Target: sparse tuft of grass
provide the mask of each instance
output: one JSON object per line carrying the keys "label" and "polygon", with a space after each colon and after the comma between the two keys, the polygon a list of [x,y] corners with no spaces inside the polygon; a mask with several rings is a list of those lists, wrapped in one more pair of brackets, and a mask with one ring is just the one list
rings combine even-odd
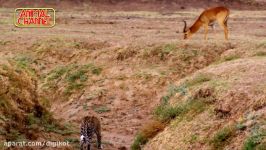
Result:
{"label": "sparse tuft of grass", "polygon": [[27,120],[29,126],[30,124],[30,126],[34,124],[40,124],[41,120],[38,118],[32,113],[30,113],[29,115],[28,113]]}
{"label": "sparse tuft of grass", "polygon": [[69,135],[74,133],[78,133],[76,132],[72,129],[67,126],[64,126],[64,127],[57,125],[59,124],[52,123],[50,124],[46,124],[45,127],[45,131],[48,132],[52,132],[57,133],[63,135]]}
{"label": "sparse tuft of grass", "polygon": [[[8,44],[9,43],[11,43],[11,41],[6,41],[0,40],[0,45],[4,46]],[[1,24],[1,23],[0,22],[0,24]]]}
{"label": "sparse tuft of grass", "polygon": [[262,142],[264,143],[260,143],[260,144],[256,146],[256,150],[265,150],[266,144],[266,142]]}
{"label": "sparse tuft of grass", "polygon": [[45,107],[46,108],[50,108],[51,106],[51,101],[44,97],[40,97],[39,101],[41,105]]}
{"label": "sparse tuft of grass", "polygon": [[154,115],[155,115],[157,119],[161,120],[163,122],[167,122],[173,119],[178,116],[182,116],[189,112],[189,111],[193,111],[193,113],[199,113],[205,110],[205,106],[207,105],[207,101],[202,100],[198,100],[194,98],[189,98],[185,103],[177,105],[170,105],[169,102],[170,98],[174,96],[176,93],[180,93],[182,95],[186,95],[187,91],[187,88],[193,86],[207,82],[211,80],[211,74],[198,74],[197,76],[190,80],[186,81],[182,84],[178,86],[171,85],[168,89],[167,95],[166,95],[161,98],[162,100],[161,104],[157,107],[155,108]]}
{"label": "sparse tuft of grass", "polygon": [[68,83],[68,85],[64,91],[64,94],[68,95],[73,93],[74,90],[81,89],[85,86],[84,85],[83,83]]}
{"label": "sparse tuft of grass", "polygon": [[187,143],[189,144],[192,144],[198,141],[199,137],[197,134],[192,134],[188,137],[189,138],[183,141]]}
{"label": "sparse tuft of grass", "polygon": [[172,43],[171,44],[167,44],[163,46],[163,52],[166,53],[170,53],[172,51],[176,49],[176,44]]}
{"label": "sparse tuft of grass", "polygon": [[141,146],[147,143],[148,141],[148,139],[142,135],[143,134],[138,133],[134,140],[133,144],[131,146],[131,150],[141,150]]}
{"label": "sparse tuft of grass", "polygon": [[[58,81],[62,82],[67,85],[65,85],[64,94],[68,95],[74,93],[72,92],[78,89],[82,89],[85,85],[85,83],[89,78],[89,76],[94,75],[98,75],[101,73],[102,69],[103,68],[98,67],[93,64],[89,63],[91,64],[82,65],[78,66],[79,65],[69,64],[71,65],[61,66],[56,68],[49,73],[48,73],[46,82],[48,82],[44,84],[44,86],[48,86],[49,88],[56,87],[56,86],[58,83]],[[60,79],[60,80],[57,79],[61,78]]]}
{"label": "sparse tuft of grass", "polygon": [[31,58],[27,56],[20,56],[15,58],[14,58],[16,65],[17,68],[20,69],[27,71],[30,75],[34,75],[34,76],[36,75],[36,71],[31,67],[31,65],[33,62],[32,58]]}
{"label": "sparse tuft of grass", "polygon": [[68,69],[66,68],[68,67],[62,66],[61,66],[57,68],[51,72],[47,79],[50,81],[51,80],[56,80],[57,79],[66,73]]}
{"label": "sparse tuft of grass", "polygon": [[150,73],[143,71],[140,72],[135,74],[136,77],[138,78],[142,78],[146,80],[152,79],[153,75],[152,77],[152,73],[151,75]]}
{"label": "sparse tuft of grass", "polygon": [[86,111],[89,109],[87,104],[85,104],[87,103],[83,104],[83,110]]}
{"label": "sparse tuft of grass", "polygon": [[103,113],[111,111],[111,109],[106,106],[101,106],[100,107],[96,107],[95,106],[94,111],[98,113]]}
{"label": "sparse tuft of grass", "polygon": [[157,119],[158,119],[163,122],[168,122],[173,119],[177,117],[177,116],[182,119],[187,113],[191,113],[190,115],[192,116],[196,114],[198,114],[204,111],[207,105],[203,100],[191,99],[183,103],[175,106],[171,106],[170,104],[162,104],[155,109],[154,113]]}
{"label": "sparse tuft of grass", "polygon": [[185,84],[188,88],[189,87],[196,85],[202,84],[202,83],[210,81],[212,79],[212,75],[210,74],[200,73],[202,74],[199,74],[192,79],[186,82]]}
{"label": "sparse tuft of grass", "polygon": [[223,149],[223,148],[230,140],[235,134],[236,133],[236,129],[235,126],[229,126],[225,127],[221,129],[217,132],[215,134],[210,142],[210,144],[214,147],[212,148],[218,150]]}
{"label": "sparse tuft of grass", "polygon": [[256,56],[266,56],[266,52],[264,51],[258,51],[260,52],[256,52],[255,55]]}
{"label": "sparse tuft of grass", "polygon": [[260,43],[255,47],[260,48],[266,48],[266,41],[264,41]]}
{"label": "sparse tuft of grass", "polygon": [[144,58],[147,58],[152,56],[156,56],[160,58],[160,60],[165,60],[166,56],[172,52],[176,50],[176,44],[174,43],[168,43],[170,44],[166,44],[157,46],[150,48],[145,49],[143,55]]}
{"label": "sparse tuft of grass", "polygon": [[187,88],[186,84],[178,86],[172,85],[171,84],[168,88],[167,94],[161,98],[163,103],[164,103],[164,104],[169,102],[170,98],[174,96],[176,93],[181,93],[179,94],[183,95],[187,94],[187,89],[185,88]]}
{"label": "sparse tuft of grass", "polygon": [[222,61],[231,61],[237,59],[241,58],[240,57],[239,55],[232,55],[224,57]]}
{"label": "sparse tuft of grass", "polygon": [[83,69],[79,70],[78,70],[70,74],[69,73],[69,77],[68,75],[67,77],[68,82],[72,83],[70,82],[77,82],[75,81],[80,80],[80,82],[85,82],[88,78],[87,74],[86,76],[87,71],[85,70],[81,70]]}
{"label": "sparse tuft of grass", "polygon": [[265,140],[266,134],[266,130],[260,129],[258,129],[253,131],[250,137],[248,137],[244,143],[243,148],[243,150],[263,150],[261,149],[265,148],[266,144],[264,138]]}
{"label": "sparse tuft of grass", "polygon": [[134,150],[140,150],[142,145],[143,145],[148,142],[148,140],[152,138],[156,135],[157,135],[158,132],[162,131],[165,127],[166,124],[165,124],[161,122],[156,120],[153,120],[144,125],[140,132],[137,135],[132,145],[131,144],[131,149]]}
{"label": "sparse tuft of grass", "polygon": [[163,122],[167,122],[173,119],[177,116],[183,113],[185,112],[183,111],[186,111],[184,107],[176,106],[172,106],[168,104],[163,104],[159,106],[155,109],[154,113],[156,117],[157,118],[161,121]]}
{"label": "sparse tuft of grass", "polygon": [[67,141],[71,143],[79,143],[79,139],[75,138],[65,138],[64,142],[65,141]]}
{"label": "sparse tuft of grass", "polygon": [[6,109],[10,108],[10,104],[8,100],[6,100],[6,97],[1,95],[0,98],[0,107],[2,110],[4,109],[8,110]]}

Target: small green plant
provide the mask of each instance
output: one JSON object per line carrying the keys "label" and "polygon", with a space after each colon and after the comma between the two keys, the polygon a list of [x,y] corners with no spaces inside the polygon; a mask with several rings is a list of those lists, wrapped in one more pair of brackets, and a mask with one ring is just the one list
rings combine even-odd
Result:
{"label": "small green plant", "polygon": [[[8,44],[9,43],[11,43],[11,41],[2,41],[1,39],[0,44],[0,45],[4,46]],[[0,24],[1,24],[1,23],[0,22]]]}
{"label": "small green plant", "polygon": [[[0,149],[5,149],[6,145],[5,147],[4,142],[1,142],[0,145]],[[0,22],[0,24],[1,24],[1,23]]]}
{"label": "small green plant", "polygon": [[65,142],[69,142],[71,146],[72,145],[75,149],[80,149],[80,144],[78,143],[80,143],[79,139],[75,138],[65,138],[64,140]]}
{"label": "small green plant", "polygon": [[229,56],[225,56],[227,57],[223,58],[223,61],[231,61],[237,59],[239,59],[241,57],[237,55],[231,55]]}
{"label": "small green plant", "polygon": [[189,61],[199,55],[198,52],[198,50],[192,49],[188,50],[184,50],[184,49],[180,51],[179,55],[179,59],[185,62],[189,62]]}
{"label": "small green plant", "polygon": [[174,43],[170,43],[170,44],[159,45],[158,47],[158,45],[154,47],[150,48],[146,48],[144,51],[143,56],[144,57],[156,56],[160,58],[160,60],[164,60],[168,54],[176,49],[176,45]]}
{"label": "small green plant", "polygon": [[46,124],[45,127],[45,131],[48,132],[52,132],[57,133],[63,135],[69,135],[75,133],[76,133],[76,132],[69,128],[65,126],[66,127],[62,127],[57,124],[53,123],[49,124]]}
{"label": "small green plant", "polygon": [[141,71],[143,72],[136,73],[135,76],[139,78],[144,78],[142,79],[148,80],[152,78],[152,74],[151,74],[147,72]]}
{"label": "small green plant", "polygon": [[111,109],[106,106],[101,106],[100,107],[96,107],[95,106],[94,111],[98,113],[103,113],[111,111]]}
{"label": "small green plant", "polygon": [[239,122],[236,126],[236,127],[238,130],[242,130],[246,129],[246,126],[244,124],[240,123]]}
{"label": "small green plant", "polygon": [[81,89],[85,86],[84,85],[83,83],[69,83],[69,84],[66,88],[64,92],[64,94],[68,95],[73,93],[74,90]]}
{"label": "small green plant", "polygon": [[138,133],[134,140],[133,144],[131,146],[131,150],[141,150],[141,145],[143,145],[147,143],[148,141],[149,140],[142,135],[143,134]]}
{"label": "small green plant", "polygon": [[257,48],[266,48],[266,41],[264,41],[262,42],[257,45]]}
{"label": "small green plant", "polygon": [[15,129],[11,129],[7,136],[8,137],[11,139],[16,141],[23,140],[25,139],[24,135],[20,135],[22,134],[17,130]]}
{"label": "small green plant", "polygon": [[210,81],[212,79],[212,75],[210,74],[201,73],[197,75],[192,79],[190,80],[185,83],[186,86],[189,87],[200,84],[202,84],[202,83]]}
{"label": "small green plant", "polygon": [[77,81],[78,80],[81,82],[85,82],[88,78],[87,74],[86,76],[87,70],[79,69],[81,70],[78,70],[72,73],[69,73],[67,77],[68,82],[72,83]]}
{"label": "small green plant", "polygon": [[79,139],[75,138],[65,138],[64,140],[65,142],[69,142],[71,146],[72,145],[75,149],[80,149],[80,146],[79,141],[80,143]]}
{"label": "small green plant", "polygon": [[3,109],[8,109],[10,106],[10,104],[8,100],[5,99],[7,98],[3,95],[1,95],[0,98],[0,108]]}
{"label": "small green plant", "polygon": [[186,110],[184,110],[185,108],[184,107],[176,106],[172,106],[168,104],[164,104],[159,106],[155,109],[154,113],[156,117],[157,118],[161,121],[163,122],[167,122],[173,119],[177,116],[184,112]]}
{"label": "small green plant", "polygon": [[172,43],[170,44],[168,44],[164,45],[163,50],[164,53],[168,53],[176,49],[176,44]]}
{"label": "small green plant", "polygon": [[257,150],[265,150],[266,144],[266,142],[262,142],[264,143],[261,143],[258,145],[256,147]]}
{"label": "small green plant", "polygon": [[236,130],[235,126],[229,126],[225,127],[221,129],[217,132],[215,134],[210,142],[210,143],[213,147],[213,148],[218,150],[223,149],[223,148],[230,140],[235,134]]}
{"label": "small green plant", "polygon": [[194,134],[190,135],[190,136],[187,142],[190,144],[195,143],[198,139],[199,138],[198,135]]}
{"label": "small green plant", "polygon": [[102,68],[100,68],[95,66],[94,65],[91,69],[92,74],[98,75],[102,72]]}
{"label": "small green plant", "polygon": [[35,117],[36,116],[32,113],[30,113],[29,115],[28,113],[27,120],[27,121],[29,125],[38,124],[41,122],[39,118]]}
{"label": "small green plant", "polygon": [[163,103],[156,108],[154,112],[156,118],[163,122],[168,122],[173,119],[177,117],[178,116],[181,120],[187,113],[191,113],[190,115],[192,116],[196,114],[198,114],[204,111],[207,105],[207,103],[206,103],[202,100],[193,99],[189,98],[187,101],[178,105],[171,105],[168,103]]}
{"label": "small green plant", "polygon": [[68,95],[74,93],[72,92],[78,89],[82,89],[85,85],[85,83],[88,79],[91,74],[95,75],[99,75],[101,73],[102,69],[92,64],[80,65],[80,66],[72,64],[69,65],[63,66],[61,66],[56,68],[49,73],[48,72],[47,79],[47,83],[44,84],[44,88],[46,85],[49,89],[50,88],[56,87],[58,81],[54,81],[57,80],[59,77],[61,82],[61,79],[66,85],[64,90],[64,94]]}
{"label": "small green plant", "polygon": [[162,104],[168,103],[171,97],[173,97],[176,93],[180,93],[182,95],[186,95],[187,93],[186,85],[174,86],[176,85],[170,85],[168,88],[167,94],[161,98],[162,100]]}
{"label": "small green plant", "polygon": [[83,104],[83,110],[87,111],[89,109],[87,104],[85,104],[87,103]]}
{"label": "small green plant", "polygon": [[32,58],[31,58],[27,56],[21,56],[14,58],[16,65],[17,68],[20,69],[24,70],[31,74],[32,75],[36,75],[36,71],[31,67],[31,65],[33,62]]}
{"label": "small green plant", "polygon": [[263,143],[264,138],[265,140],[266,135],[266,130],[264,129],[265,130],[261,129],[257,129],[252,132],[250,137],[248,137],[244,143],[243,148],[243,150],[257,150],[262,148],[264,148],[262,147],[266,145],[265,141]]}
{"label": "small green plant", "polygon": [[146,124],[145,124],[137,134],[135,139],[134,142],[131,147],[133,148],[131,149],[140,149],[141,145],[143,145],[150,139],[157,135],[157,133],[161,131],[165,128],[165,124],[157,120],[151,120]]}
{"label": "small green plant", "polygon": [[266,52],[264,51],[260,51],[256,53],[255,52],[255,56],[266,56]]}
{"label": "small green plant", "polygon": [[64,75],[67,71],[67,67],[63,66],[61,66],[57,68],[51,72],[47,79],[50,81],[51,80],[55,80]]}
{"label": "small green plant", "polygon": [[40,104],[46,108],[50,108],[51,106],[51,101],[44,97],[40,97],[39,100]]}

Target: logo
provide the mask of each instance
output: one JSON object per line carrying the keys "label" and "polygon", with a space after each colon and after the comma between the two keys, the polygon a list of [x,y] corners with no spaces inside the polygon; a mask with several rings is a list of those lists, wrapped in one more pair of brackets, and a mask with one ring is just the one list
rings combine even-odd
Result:
{"label": "logo", "polygon": [[18,27],[24,28],[35,27],[45,28],[46,27],[53,27],[55,24],[55,10],[52,8],[18,8],[15,10],[14,17],[14,25]]}

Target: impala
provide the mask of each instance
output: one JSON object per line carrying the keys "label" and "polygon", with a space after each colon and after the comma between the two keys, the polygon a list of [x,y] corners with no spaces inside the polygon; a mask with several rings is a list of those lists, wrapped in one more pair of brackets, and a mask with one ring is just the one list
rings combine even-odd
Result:
{"label": "impala", "polygon": [[184,21],[184,30],[183,28],[184,35],[184,39],[186,39],[190,38],[193,34],[197,32],[201,26],[204,26],[205,32],[205,40],[207,40],[208,28],[208,26],[213,24],[216,20],[218,23],[224,30],[225,39],[228,40],[228,33],[227,22],[229,15],[230,12],[228,8],[224,7],[215,7],[208,9],[204,10],[192,26],[187,29],[187,24],[185,20]]}

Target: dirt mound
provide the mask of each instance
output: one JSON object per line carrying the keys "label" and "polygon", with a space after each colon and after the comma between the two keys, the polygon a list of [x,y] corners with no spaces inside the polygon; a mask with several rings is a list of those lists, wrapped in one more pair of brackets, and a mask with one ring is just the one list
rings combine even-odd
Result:
{"label": "dirt mound", "polygon": [[[0,117],[0,127],[1,131],[0,136],[1,141],[23,141],[28,140],[32,141],[37,140],[42,141],[46,139],[46,141],[48,136],[53,137],[62,138],[59,132],[68,134],[67,132],[67,128],[61,125],[54,119],[49,111],[38,102],[43,98],[38,96],[37,83],[36,77],[34,77],[32,70],[28,70],[23,63],[18,61],[16,62],[11,60],[7,62],[1,62],[0,67]],[[35,149],[29,147],[27,149]]]}
{"label": "dirt mound", "polygon": [[[169,126],[148,142],[144,149],[174,149],[178,148],[187,149],[235,149],[260,148],[265,147],[265,134],[266,130],[265,121],[266,106],[265,101],[266,70],[265,69],[266,61],[262,58],[250,58],[248,59],[243,59],[208,67],[195,73],[192,77],[186,78],[182,80],[177,84],[175,89],[183,88],[183,90],[174,90],[170,97],[167,98],[168,107],[164,106],[158,106],[163,108],[159,110],[157,109],[159,117],[166,117],[171,120]],[[164,111],[170,107],[174,110],[174,115],[170,118],[167,117],[168,111]]]}

